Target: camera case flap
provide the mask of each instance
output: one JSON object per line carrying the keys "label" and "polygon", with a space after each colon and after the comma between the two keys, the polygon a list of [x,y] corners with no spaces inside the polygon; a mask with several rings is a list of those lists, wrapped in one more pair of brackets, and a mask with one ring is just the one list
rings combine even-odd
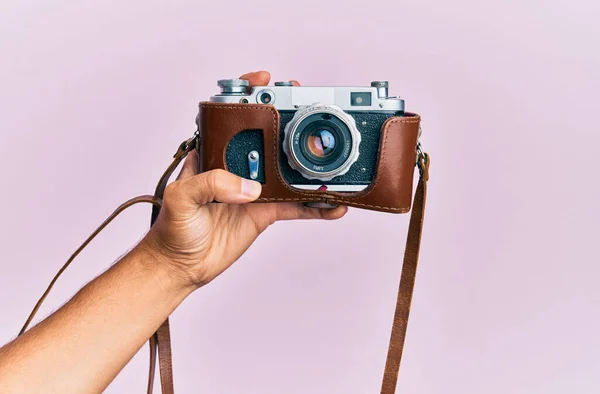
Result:
{"label": "camera case flap", "polygon": [[414,174],[417,157],[417,142],[419,135],[420,115],[406,112],[401,116],[395,116],[386,120],[382,127],[375,177],[368,187],[360,191],[352,192],[339,192],[327,190],[305,190],[292,187],[281,176],[279,162],[288,158],[280,157],[280,114],[272,104],[249,104],[200,102],[197,120],[201,141],[199,148],[199,167],[202,172],[217,169],[227,170],[226,151],[230,140],[239,133],[248,130],[262,130],[264,145],[264,164],[265,178],[259,202],[287,202],[340,204],[370,210],[393,213],[407,213],[411,208]]}

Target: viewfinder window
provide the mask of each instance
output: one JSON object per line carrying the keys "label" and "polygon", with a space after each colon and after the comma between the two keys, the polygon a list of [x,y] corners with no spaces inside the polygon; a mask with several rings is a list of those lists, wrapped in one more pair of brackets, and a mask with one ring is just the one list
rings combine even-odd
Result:
{"label": "viewfinder window", "polygon": [[354,106],[370,106],[371,104],[371,92],[352,92],[351,95],[351,105]]}

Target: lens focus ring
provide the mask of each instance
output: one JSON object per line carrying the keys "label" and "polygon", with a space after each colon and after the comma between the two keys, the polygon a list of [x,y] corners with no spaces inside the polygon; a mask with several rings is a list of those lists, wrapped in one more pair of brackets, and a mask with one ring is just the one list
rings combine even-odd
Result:
{"label": "lens focus ring", "polygon": [[285,135],[283,143],[283,149],[288,158],[289,166],[302,174],[303,178],[327,181],[347,173],[359,156],[359,147],[361,139],[354,118],[335,105],[328,105],[316,103],[296,111],[292,119],[285,127]]}

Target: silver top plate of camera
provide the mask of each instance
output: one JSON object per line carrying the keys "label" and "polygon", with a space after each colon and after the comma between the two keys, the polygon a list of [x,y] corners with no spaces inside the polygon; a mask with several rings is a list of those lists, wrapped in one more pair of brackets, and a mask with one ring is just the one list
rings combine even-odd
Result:
{"label": "silver top plate of camera", "polygon": [[404,100],[398,97],[388,97],[388,90],[389,85],[387,81],[372,81],[371,86],[343,87],[303,86],[292,86],[291,81],[283,81],[275,82],[274,86],[257,86],[250,88],[248,81],[239,79],[218,80],[221,93],[211,97],[210,102],[254,104],[271,104],[279,111],[289,110],[294,111],[306,106],[316,103],[331,104],[340,108],[344,111],[366,111],[373,112],[404,111]]}

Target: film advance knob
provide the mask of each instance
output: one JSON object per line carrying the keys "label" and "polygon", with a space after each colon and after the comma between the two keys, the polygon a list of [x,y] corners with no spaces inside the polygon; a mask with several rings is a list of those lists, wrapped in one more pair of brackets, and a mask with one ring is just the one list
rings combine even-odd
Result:
{"label": "film advance knob", "polygon": [[387,98],[388,96],[389,81],[374,81],[372,82],[371,83],[371,87],[377,88],[378,97],[381,98]]}
{"label": "film advance knob", "polygon": [[389,88],[389,82],[387,81],[374,81],[372,82],[371,83],[371,87],[382,88]]}
{"label": "film advance knob", "polygon": [[227,79],[223,80],[219,80],[217,83],[221,90],[221,94],[245,94],[247,89],[249,86],[249,81],[240,79]]}
{"label": "film advance knob", "polygon": [[275,86],[293,86],[293,82],[291,81],[279,81],[274,83]]}

